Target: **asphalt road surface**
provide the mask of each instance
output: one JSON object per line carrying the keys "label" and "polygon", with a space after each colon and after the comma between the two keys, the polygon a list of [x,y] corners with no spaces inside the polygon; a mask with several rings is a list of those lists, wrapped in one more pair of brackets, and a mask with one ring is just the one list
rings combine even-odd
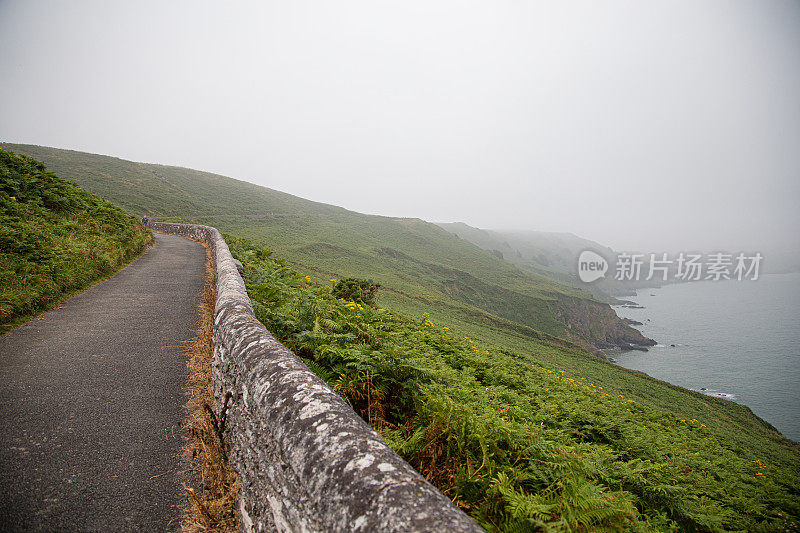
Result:
{"label": "asphalt road surface", "polygon": [[54,309],[0,337],[0,531],[165,531],[179,528],[186,474],[179,454],[187,371],[180,344],[194,334],[199,298],[205,278],[205,250],[201,245],[184,238],[156,234],[156,246],[111,278],[70,299]]}

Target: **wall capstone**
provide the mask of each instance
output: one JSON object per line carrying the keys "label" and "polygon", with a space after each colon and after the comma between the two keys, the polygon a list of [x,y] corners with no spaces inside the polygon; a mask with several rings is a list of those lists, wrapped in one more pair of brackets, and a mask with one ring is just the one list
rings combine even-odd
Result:
{"label": "wall capstone", "polygon": [[[216,272],[216,297],[214,321],[213,362],[215,409],[218,420],[225,420],[223,433],[229,452],[230,463],[237,474],[241,487],[239,506],[242,531],[363,531],[478,532],[482,529],[402,459],[322,380],[315,375],[298,357],[276,340],[256,318],[235,261],[219,231],[209,226],[157,222],[144,218],[144,225],[156,231],[190,238],[209,244]],[[220,412],[226,404],[227,413]]]}

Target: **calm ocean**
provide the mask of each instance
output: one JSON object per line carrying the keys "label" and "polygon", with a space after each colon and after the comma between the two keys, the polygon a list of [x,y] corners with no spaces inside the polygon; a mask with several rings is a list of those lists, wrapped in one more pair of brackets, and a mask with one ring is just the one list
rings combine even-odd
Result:
{"label": "calm ocean", "polygon": [[643,334],[660,343],[646,353],[635,351],[612,355],[621,366],[642,371],[658,379],[713,395],[726,396],[751,408],[754,413],[771,423],[787,437],[800,441],[800,274],[762,275],[758,281],[709,281],[670,285],[657,289],[644,289],[634,298],[627,298],[645,307],[644,309],[616,308],[618,315],[643,322],[645,326],[636,326]]}

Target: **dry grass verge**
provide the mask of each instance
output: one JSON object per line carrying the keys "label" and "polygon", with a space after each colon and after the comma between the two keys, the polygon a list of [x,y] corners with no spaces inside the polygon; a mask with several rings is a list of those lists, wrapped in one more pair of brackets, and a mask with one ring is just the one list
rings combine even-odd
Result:
{"label": "dry grass verge", "polygon": [[185,347],[188,359],[189,381],[186,428],[187,439],[182,451],[189,462],[193,487],[185,487],[187,503],[182,524],[182,531],[191,533],[213,531],[234,532],[239,530],[239,519],[236,507],[239,488],[234,475],[228,464],[224,445],[218,435],[212,408],[214,399],[212,384],[213,327],[215,299],[215,271],[209,247],[204,244],[207,250],[206,283],[199,308],[197,334]]}

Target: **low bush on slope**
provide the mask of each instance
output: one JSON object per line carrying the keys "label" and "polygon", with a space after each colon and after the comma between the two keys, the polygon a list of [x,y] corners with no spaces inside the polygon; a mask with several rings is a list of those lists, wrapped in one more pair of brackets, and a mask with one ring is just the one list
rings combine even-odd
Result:
{"label": "low bush on slope", "polygon": [[[788,526],[799,516],[800,475],[796,469],[780,466],[760,448],[735,445],[709,420],[687,419],[617,394],[577,374],[554,366],[552,353],[566,348],[541,343],[533,354],[521,354],[475,343],[426,317],[412,318],[383,309],[335,297],[336,283],[319,284],[244,240],[226,237],[234,255],[244,263],[246,282],[258,319],[339,393],[403,457],[488,530],[723,530],[776,530]],[[794,463],[800,456],[791,450]]]}
{"label": "low bush on slope", "polygon": [[70,293],[112,273],[138,254],[153,237],[134,219],[112,204],[85,191],[73,183],[59,178],[45,170],[43,163],[0,149],[0,333],[23,318],[50,307]]}

